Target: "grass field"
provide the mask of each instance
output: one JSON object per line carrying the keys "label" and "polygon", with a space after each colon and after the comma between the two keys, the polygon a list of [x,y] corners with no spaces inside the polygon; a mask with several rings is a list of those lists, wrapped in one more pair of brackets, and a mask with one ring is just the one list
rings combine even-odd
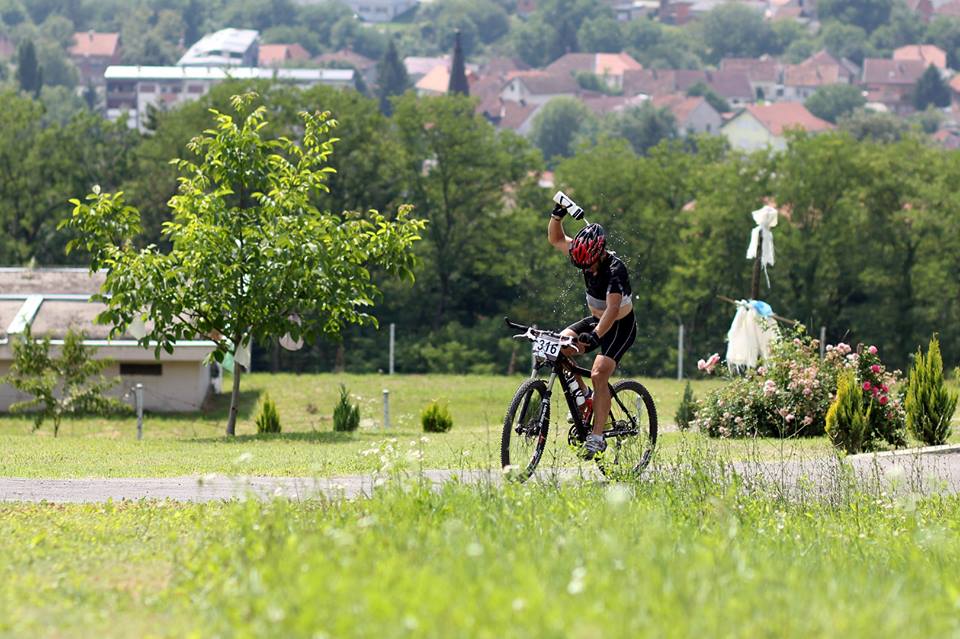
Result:
{"label": "grass field", "polygon": [[[143,441],[135,440],[135,419],[127,417],[66,420],[57,439],[46,427],[34,433],[29,418],[0,416],[0,476],[65,478],[170,476],[211,473],[257,475],[333,475],[369,472],[377,469],[377,456],[364,456],[360,453],[393,437],[405,444],[422,436],[418,413],[433,399],[447,403],[456,424],[450,433],[430,435],[431,445],[424,447],[424,468],[498,468],[501,422],[507,405],[521,379],[493,376],[266,375],[256,374],[245,377],[237,438],[223,436],[228,398],[220,396],[208,412],[185,415],[146,415]],[[784,442],[769,440],[714,442],[695,433],[664,432],[659,439],[659,454],[668,458],[682,448],[700,445],[723,451],[732,457],[778,458],[782,456],[829,455],[829,446],[823,438]],[[331,414],[342,382],[361,406],[361,429],[355,433],[333,433]],[[672,430],[673,419],[684,385],[674,380],[643,380],[656,399],[662,428]],[[567,427],[557,398],[550,442],[543,465],[567,466],[578,462],[564,443]],[[268,392],[278,405],[284,431],[280,436],[256,436],[254,423],[260,396]],[[382,430],[382,389],[390,390],[391,429]],[[718,383],[713,381],[694,381],[695,392],[702,396]]]}
{"label": "grass field", "polygon": [[826,501],[785,502],[694,469],[629,485],[588,483],[473,486],[449,484],[434,493],[411,481],[386,486],[368,500],[304,503],[251,501],[197,505],[140,502],[91,506],[0,505],[0,635],[39,637],[803,637],[948,637],[960,632],[960,501],[956,497],[919,500],[847,493]]}

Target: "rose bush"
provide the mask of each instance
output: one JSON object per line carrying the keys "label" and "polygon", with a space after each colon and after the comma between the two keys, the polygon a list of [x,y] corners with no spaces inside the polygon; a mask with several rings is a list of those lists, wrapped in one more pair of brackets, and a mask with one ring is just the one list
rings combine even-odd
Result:
{"label": "rose bush", "polygon": [[816,436],[824,434],[826,414],[835,397],[838,377],[842,370],[853,370],[863,393],[863,402],[877,404],[871,414],[870,442],[884,441],[891,445],[903,445],[904,415],[902,398],[891,393],[899,380],[899,371],[891,372],[882,364],[875,346],[853,348],[844,343],[826,347],[823,360],[819,354],[820,343],[806,334],[801,325],[793,333],[773,344],[771,355],[762,365],[741,376],[732,376],[727,384],[699,402],[694,425],[712,437],[777,437]]}

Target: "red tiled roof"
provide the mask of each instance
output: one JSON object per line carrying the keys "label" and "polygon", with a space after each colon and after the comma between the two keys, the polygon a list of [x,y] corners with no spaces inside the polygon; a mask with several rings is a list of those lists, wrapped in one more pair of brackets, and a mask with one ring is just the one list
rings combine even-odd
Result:
{"label": "red tiled roof", "polygon": [[815,132],[833,129],[833,125],[811,114],[801,103],[793,102],[781,102],[769,104],[747,106],[745,112],[750,114],[755,118],[772,134],[780,137],[787,128],[800,128],[809,132]]}
{"label": "red tiled roof", "polygon": [[934,9],[934,14],[938,16],[960,17],[960,0],[952,0]]}
{"label": "red tiled roof", "polygon": [[817,87],[836,84],[841,82],[839,65],[823,65],[800,64],[796,65],[789,65],[784,68],[784,85],[794,87]]}
{"label": "red tiled roof", "polygon": [[728,99],[752,100],[754,96],[747,73],[740,71],[659,70],[641,70],[639,71],[629,71],[624,74],[623,86],[625,95],[660,95],[685,92],[694,85],[701,82],[706,84],[722,97]]}
{"label": "red tiled roof", "polygon": [[934,45],[908,45],[895,49],[892,56],[894,60],[917,60],[923,62],[927,65],[933,65],[941,69],[947,69],[947,60],[946,53],[940,48]]}
{"label": "red tiled roof", "polygon": [[694,110],[707,100],[701,96],[693,96],[689,97],[677,94],[672,95],[660,96],[652,99],[652,104],[657,108],[665,108],[672,113],[678,125],[687,122]]}
{"label": "red tiled roof", "polygon": [[87,32],[78,32],[74,34],[74,43],[69,49],[70,56],[87,57],[113,57],[118,53],[120,36],[120,33],[101,33],[91,31]]}
{"label": "red tiled roof", "polygon": [[313,59],[320,64],[339,63],[348,64],[360,71],[365,71],[376,65],[376,61],[366,57],[349,49],[342,49],[335,52],[322,54]]}
{"label": "red tiled roof", "polygon": [[12,41],[4,36],[0,35],[0,58],[9,58],[13,57],[16,49]]}
{"label": "red tiled roof", "polygon": [[918,60],[896,60],[872,58],[864,59],[863,82],[867,84],[912,85],[916,83],[928,65]]}
{"label": "red tiled roof", "polygon": [[562,56],[543,69],[549,73],[569,73],[586,72],[601,75],[622,76],[625,71],[634,71],[642,69],[642,65],[626,53],[611,54],[607,53],[569,53]]}
{"label": "red tiled roof", "polygon": [[498,126],[503,129],[519,130],[538,109],[539,105],[534,105],[522,104],[515,102],[506,101],[501,103]]}
{"label": "red tiled roof", "polygon": [[287,61],[291,61],[295,60],[300,61],[309,59],[310,55],[308,51],[298,43],[291,44],[260,44],[258,54],[258,62],[261,67],[267,67],[282,64]]}
{"label": "red tiled roof", "polygon": [[720,61],[720,70],[723,71],[746,73],[750,81],[759,82],[778,82],[781,70],[781,64],[775,59],[768,56],[764,56],[760,58],[725,58]]}
{"label": "red tiled roof", "polygon": [[580,91],[579,85],[571,75],[564,73],[550,73],[543,71],[528,71],[509,74],[510,79],[519,79],[533,95],[548,95],[575,94]]}

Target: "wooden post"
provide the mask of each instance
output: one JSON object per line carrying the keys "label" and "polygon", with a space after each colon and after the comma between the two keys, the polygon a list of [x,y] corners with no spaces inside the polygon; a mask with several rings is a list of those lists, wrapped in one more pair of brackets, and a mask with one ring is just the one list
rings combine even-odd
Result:
{"label": "wooden post", "polygon": [[756,300],[760,298],[760,284],[762,260],[762,255],[763,249],[762,245],[763,241],[763,235],[761,231],[758,235],[757,251],[753,267],[750,298]]}

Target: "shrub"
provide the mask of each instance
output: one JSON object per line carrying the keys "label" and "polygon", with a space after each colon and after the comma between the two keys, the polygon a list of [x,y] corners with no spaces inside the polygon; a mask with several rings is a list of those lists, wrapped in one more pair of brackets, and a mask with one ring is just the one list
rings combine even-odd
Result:
{"label": "shrub", "polygon": [[256,420],[257,430],[258,434],[277,433],[281,433],[281,425],[279,415],[275,404],[267,393],[262,403],[260,412]]}
{"label": "shrub", "polygon": [[875,346],[859,346],[856,352],[849,345],[842,343],[826,347],[826,356],[821,360],[819,356],[819,342],[806,335],[800,326],[791,338],[784,338],[771,345],[771,356],[762,365],[740,377],[732,377],[727,385],[715,391],[699,404],[695,423],[701,430],[714,437],[777,437],[816,436],[824,434],[826,415],[833,401],[840,374],[846,371],[852,372],[861,390],[862,401],[867,405],[873,404],[865,447],[879,448],[884,443],[894,446],[905,445],[904,415],[901,400],[890,393],[899,380],[899,372],[889,372],[882,363]]}
{"label": "shrub", "polygon": [[905,403],[907,428],[919,440],[928,445],[940,445],[945,443],[951,434],[950,421],[956,408],[958,396],[947,389],[944,379],[942,359],[938,339],[934,336],[930,341],[926,357],[919,348],[914,358],[914,366],[910,373]]}
{"label": "shrub", "polygon": [[349,393],[344,385],[341,383],[339,399],[333,413],[333,425],[334,431],[343,432],[351,432],[358,429],[360,420],[359,410],[359,406],[351,404],[349,400]]}
{"label": "shrub", "polygon": [[450,413],[446,406],[440,404],[435,401],[429,404],[423,412],[421,416],[421,421],[424,431],[441,433],[451,430],[453,426],[453,421]]}
{"label": "shrub", "polygon": [[851,454],[861,452],[864,448],[870,434],[871,406],[864,407],[862,392],[858,384],[855,374],[852,370],[846,370],[839,376],[836,398],[829,408],[826,417],[826,431],[834,446]]}
{"label": "shrub", "polygon": [[688,430],[695,416],[695,397],[690,382],[687,381],[680,404],[675,414],[675,421],[679,429],[683,431]]}

